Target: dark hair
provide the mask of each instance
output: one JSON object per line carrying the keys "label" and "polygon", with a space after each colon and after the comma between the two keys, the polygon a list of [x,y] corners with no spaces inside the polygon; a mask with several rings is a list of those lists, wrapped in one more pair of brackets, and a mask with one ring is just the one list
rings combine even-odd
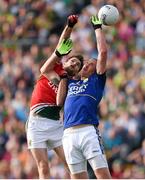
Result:
{"label": "dark hair", "polygon": [[80,61],[81,65],[79,71],[82,69],[83,65],[84,59],[82,55],[78,54],[79,55],[72,55],[71,58],[70,56],[68,60],[72,58],[76,58]]}

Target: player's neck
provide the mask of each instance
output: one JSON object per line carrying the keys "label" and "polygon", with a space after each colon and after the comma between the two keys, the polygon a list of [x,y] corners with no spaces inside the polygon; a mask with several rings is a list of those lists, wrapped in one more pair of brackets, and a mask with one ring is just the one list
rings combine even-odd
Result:
{"label": "player's neck", "polygon": [[81,80],[83,80],[89,77],[90,76],[81,76]]}

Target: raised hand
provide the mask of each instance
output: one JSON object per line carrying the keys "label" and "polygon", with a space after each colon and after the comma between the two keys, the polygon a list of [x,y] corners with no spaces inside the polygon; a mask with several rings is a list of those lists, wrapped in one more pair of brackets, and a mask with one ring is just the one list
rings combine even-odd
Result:
{"label": "raised hand", "polygon": [[92,15],[94,16],[91,16],[91,22],[94,29],[97,29],[102,27],[102,23],[98,18],[96,15]]}
{"label": "raised hand", "polygon": [[76,15],[70,15],[69,17],[68,15],[67,22],[68,27],[69,27],[73,28],[74,26],[78,21],[78,16]]}
{"label": "raised hand", "polygon": [[69,54],[72,49],[73,45],[73,44],[72,40],[68,38],[69,39],[63,39],[60,44],[57,48],[55,52],[55,54],[59,57]]}

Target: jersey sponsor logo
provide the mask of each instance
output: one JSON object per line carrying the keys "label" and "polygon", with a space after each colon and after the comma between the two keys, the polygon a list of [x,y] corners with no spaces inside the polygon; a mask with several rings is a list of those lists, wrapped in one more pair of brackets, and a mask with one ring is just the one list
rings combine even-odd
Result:
{"label": "jersey sponsor logo", "polygon": [[69,85],[68,96],[73,95],[74,95],[85,92],[87,88],[88,84],[83,84],[80,86],[77,84],[73,85],[75,84],[72,85],[72,84]]}
{"label": "jersey sponsor logo", "polygon": [[98,150],[92,150],[93,153],[97,152],[101,152]]}
{"label": "jersey sponsor logo", "polygon": [[48,83],[49,87],[50,87],[55,91],[53,92],[57,93],[58,87],[56,87],[56,85],[49,81]]}

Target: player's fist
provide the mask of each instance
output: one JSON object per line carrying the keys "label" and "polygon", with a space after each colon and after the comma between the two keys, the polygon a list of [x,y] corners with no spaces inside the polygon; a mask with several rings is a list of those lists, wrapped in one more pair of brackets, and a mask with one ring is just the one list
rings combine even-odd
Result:
{"label": "player's fist", "polygon": [[78,21],[78,16],[76,15],[70,15],[69,17],[68,15],[67,21],[67,25],[72,28],[74,27],[74,26]]}

